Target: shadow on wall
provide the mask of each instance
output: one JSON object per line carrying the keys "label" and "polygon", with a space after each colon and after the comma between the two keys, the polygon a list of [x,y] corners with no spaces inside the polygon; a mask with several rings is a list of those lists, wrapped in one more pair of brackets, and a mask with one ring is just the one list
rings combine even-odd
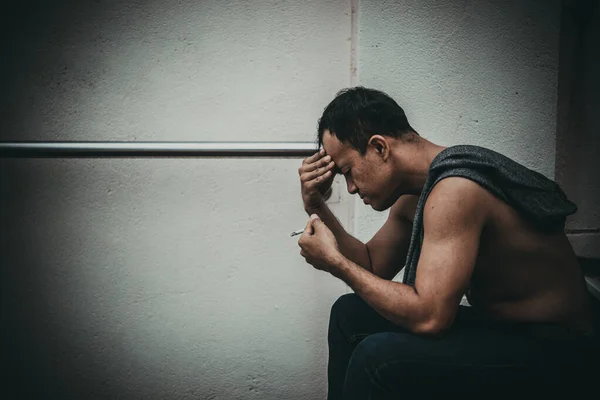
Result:
{"label": "shadow on wall", "polygon": [[[0,183],[0,219],[2,223],[0,242],[1,292],[0,316],[2,356],[2,377],[3,397],[7,395],[9,399],[58,398],[71,398],[69,393],[72,383],[60,379],[61,372],[56,367],[57,349],[63,348],[69,338],[64,337],[60,326],[44,324],[55,311],[47,307],[52,301],[53,294],[42,281],[46,267],[51,269],[36,243],[22,240],[30,235],[23,231],[27,225],[18,215],[19,203],[25,203],[32,212],[29,217],[37,224],[42,224],[50,215],[40,214],[33,203],[37,193],[34,189],[45,176],[33,177],[24,160],[20,164],[0,159],[1,176]],[[59,215],[69,210],[53,210]],[[67,364],[60,368],[70,368]]]}
{"label": "shadow on wall", "polygon": [[[307,269],[289,232],[305,224],[296,172],[300,160],[255,161],[225,160],[0,160],[1,232],[0,242],[3,393],[19,392],[22,398],[238,398],[321,398],[325,388],[327,318],[330,305],[346,289],[343,284]],[[349,49],[345,47],[350,26],[349,3],[343,0],[323,2],[215,0],[168,2],[157,0],[26,1],[3,4],[1,31],[3,61],[0,65],[0,140],[171,140],[211,140],[302,141],[313,138],[316,110],[348,80]]]}
{"label": "shadow on wall", "polygon": [[[58,309],[45,307],[57,298],[56,294],[61,288],[48,288],[44,281],[45,269],[54,269],[54,273],[61,273],[61,269],[49,264],[37,243],[24,241],[23,238],[36,236],[23,232],[24,223],[15,211],[25,203],[31,214],[27,217],[39,225],[57,216],[70,213],[67,209],[46,210],[53,215],[42,213],[34,203],[48,171],[36,171],[27,160],[17,161],[1,160],[0,197],[0,219],[2,223],[0,242],[1,294],[0,316],[2,356],[2,397],[24,399],[70,399],[77,393],[95,392],[102,393],[101,387],[89,392],[84,379],[78,382],[63,380],[76,365],[57,364],[56,360],[62,358],[56,352],[69,347],[72,340],[66,333],[69,328],[58,324],[45,324]],[[45,106],[50,99],[44,99],[44,92],[54,86],[54,93],[64,93],[72,89],[65,69],[57,71],[54,67],[57,62],[71,64],[77,60],[65,60],[60,47],[70,45],[69,36],[81,29],[88,29],[103,12],[102,2],[60,1],[9,1],[3,3],[0,39],[3,61],[0,66],[0,140],[36,139],[25,135],[31,132],[44,132],[46,127],[42,123],[35,125],[34,118],[28,118],[27,112],[47,113]],[[84,351],[78,359],[85,361]],[[60,315],[56,321],[65,320]],[[37,237],[40,242],[45,238]]]}
{"label": "shadow on wall", "polygon": [[[52,87],[55,95],[64,95],[78,84],[93,85],[93,81],[83,82],[72,82],[67,65],[77,68],[77,60],[66,58],[65,51],[76,44],[71,39],[84,29],[92,36],[94,20],[104,12],[102,2],[79,2],[74,0],[50,2],[42,1],[18,1],[10,0],[3,3],[2,22],[0,29],[0,41],[4,60],[0,65],[0,79],[3,90],[0,96],[0,140],[14,139],[21,140],[31,131],[43,133],[48,129],[43,124],[31,125],[35,124],[26,113],[42,113],[46,119],[52,119],[46,113],[53,109],[51,99],[45,99],[45,92],[49,92]],[[91,41],[103,39],[100,37],[90,37]],[[60,71],[55,67],[60,64],[65,65]],[[55,98],[54,107],[58,106]]]}

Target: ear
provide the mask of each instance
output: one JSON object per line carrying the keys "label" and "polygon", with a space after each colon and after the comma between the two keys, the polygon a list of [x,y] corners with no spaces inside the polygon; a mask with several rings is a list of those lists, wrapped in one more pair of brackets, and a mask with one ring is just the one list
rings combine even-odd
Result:
{"label": "ear", "polygon": [[368,147],[374,149],[381,158],[386,161],[389,156],[390,150],[390,145],[386,139],[386,138],[380,135],[373,135],[369,140]]}

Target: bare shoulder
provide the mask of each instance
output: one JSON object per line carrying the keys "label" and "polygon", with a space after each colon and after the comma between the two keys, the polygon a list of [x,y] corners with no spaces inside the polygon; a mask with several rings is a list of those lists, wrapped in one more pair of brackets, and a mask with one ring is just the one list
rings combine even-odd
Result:
{"label": "bare shoulder", "polygon": [[438,223],[450,229],[454,229],[462,226],[474,224],[480,225],[486,221],[489,216],[490,208],[494,201],[494,196],[484,188],[475,182],[469,179],[460,177],[448,177],[437,183],[431,191],[427,199],[424,210],[424,224],[429,225],[438,225]]}
{"label": "bare shoulder", "polygon": [[399,220],[404,220],[408,221],[412,223],[413,222],[417,204],[419,197],[414,195],[402,195],[390,209],[389,218]]}
{"label": "bare shoulder", "polygon": [[487,190],[472,180],[465,178],[456,176],[443,179],[434,186],[429,195],[426,204],[430,204],[437,203],[441,205],[447,201],[450,202],[449,206],[461,204],[468,205],[489,201],[493,195]]}

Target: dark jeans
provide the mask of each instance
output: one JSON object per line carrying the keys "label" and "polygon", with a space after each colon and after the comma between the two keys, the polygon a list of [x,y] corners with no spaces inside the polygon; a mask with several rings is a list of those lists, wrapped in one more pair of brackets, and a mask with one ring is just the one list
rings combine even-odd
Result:
{"label": "dark jeans", "polygon": [[420,399],[452,394],[482,399],[497,398],[513,399],[522,398],[533,399],[543,395],[553,398],[562,390],[568,398],[577,398],[582,391],[582,373],[593,373],[595,380],[600,380],[600,374],[592,370],[600,361],[591,347],[596,345],[592,338],[583,337],[556,325],[544,324],[502,324],[486,322],[474,308],[461,306],[452,327],[440,338],[429,338],[410,333],[383,318],[355,294],[348,294],[339,298],[332,307],[329,328],[328,400],[375,399]]}

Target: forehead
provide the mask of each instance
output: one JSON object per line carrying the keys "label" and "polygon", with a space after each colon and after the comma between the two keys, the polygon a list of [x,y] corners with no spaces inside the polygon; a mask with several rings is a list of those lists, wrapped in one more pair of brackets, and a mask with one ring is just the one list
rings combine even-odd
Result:
{"label": "forehead", "polygon": [[337,137],[333,135],[327,130],[325,130],[322,141],[323,147],[328,155],[330,155],[334,161],[338,164],[346,159],[350,155],[350,151],[351,147],[347,144],[341,142]]}

